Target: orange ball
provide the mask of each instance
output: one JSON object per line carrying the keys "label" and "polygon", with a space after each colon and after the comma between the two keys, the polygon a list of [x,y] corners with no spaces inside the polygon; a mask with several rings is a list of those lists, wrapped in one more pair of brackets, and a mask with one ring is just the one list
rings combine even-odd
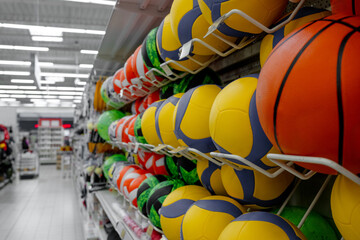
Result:
{"label": "orange ball", "polygon": [[360,1],[358,0],[331,0],[331,6],[333,14],[342,13],[354,15],[360,15]]}
{"label": "orange ball", "polygon": [[[354,173],[360,173],[360,123],[360,107],[359,103],[360,87],[360,69],[358,65],[360,53],[360,33],[358,29],[360,25],[360,16],[333,15],[308,24],[290,34],[279,43],[271,53],[260,74],[256,96],[257,107],[261,124],[270,141],[283,153],[307,156],[325,157],[339,163]],[[336,174],[334,170],[319,165],[298,163],[303,167],[323,173]]]}

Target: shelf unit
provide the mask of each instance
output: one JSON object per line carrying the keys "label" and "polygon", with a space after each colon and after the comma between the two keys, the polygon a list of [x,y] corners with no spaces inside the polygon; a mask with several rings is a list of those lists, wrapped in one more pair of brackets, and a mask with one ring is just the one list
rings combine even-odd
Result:
{"label": "shelf unit", "polygon": [[41,164],[56,164],[57,152],[59,150],[63,143],[63,128],[61,127],[38,127],[38,148],[39,160]]}

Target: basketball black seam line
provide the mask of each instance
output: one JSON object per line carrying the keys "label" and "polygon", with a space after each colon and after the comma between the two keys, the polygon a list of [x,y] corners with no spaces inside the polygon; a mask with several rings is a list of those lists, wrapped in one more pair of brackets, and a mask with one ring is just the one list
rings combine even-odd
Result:
{"label": "basketball black seam line", "polygon": [[323,19],[320,21],[334,22],[348,27],[356,31],[357,32],[359,32],[359,28],[352,25],[346,22],[333,20],[331,19]]}
{"label": "basketball black seam line", "polygon": [[355,4],[355,0],[352,0],[352,9],[353,15],[356,15]]}
{"label": "basketball black seam line", "polygon": [[336,79],[337,89],[338,114],[339,120],[339,127],[338,158],[338,162],[341,166],[343,162],[343,151],[344,129],[344,114],[343,107],[342,94],[342,90],[341,86],[342,80],[341,75],[342,61],[344,50],[347,43],[350,38],[357,31],[355,28],[354,30],[346,35],[343,39],[340,45],[338,54],[337,69],[337,75]]}
{"label": "basketball black seam line", "polygon": [[[285,43],[290,39],[302,31],[306,29],[306,28],[319,21],[322,21],[327,20],[326,17],[322,17],[324,18],[321,18],[311,22],[304,26],[300,29],[291,35],[287,37],[284,41],[279,44],[273,49],[265,62],[266,63],[267,61],[277,49],[278,49]],[[341,20],[349,18],[354,16],[347,16],[334,21],[339,21],[337,22],[342,23],[342,21]]]}
{"label": "basketball black seam line", "polygon": [[324,27],[319,31],[309,40],[304,45],[297,54],[286,72],[284,77],[282,81],[278,92],[277,95],[274,107],[273,118],[274,135],[275,141],[282,154],[283,152],[278,142],[277,133],[276,123],[277,121],[277,112],[281,96],[286,82],[293,68],[297,62],[300,57],[310,44],[323,32],[331,26],[335,24],[337,22],[332,22]]}

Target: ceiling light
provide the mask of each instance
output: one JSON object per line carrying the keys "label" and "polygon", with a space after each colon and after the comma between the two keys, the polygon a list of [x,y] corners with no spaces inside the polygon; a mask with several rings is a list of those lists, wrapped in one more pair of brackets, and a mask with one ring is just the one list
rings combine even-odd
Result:
{"label": "ceiling light", "polygon": [[80,64],[79,67],[82,68],[89,68],[89,69],[93,68],[93,64]]}
{"label": "ceiling light", "polygon": [[72,99],[75,97],[71,96],[59,96],[59,99]]}
{"label": "ceiling light", "polygon": [[43,96],[39,95],[30,95],[32,96],[28,96],[35,99],[38,98],[43,98]]}
{"label": "ceiling light", "polygon": [[81,103],[81,100],[77,99],[72,102],[76,103]]}
{"label": "ceiling light", "polygon": [[42,67],[49,67],[54,66],[54,63],[52,62],[39,62],[39,66]]}
{"label": "ceiling light", "polygon": [[26,103],[21,106],[29,107],[33,107],[35,105],[31,103]]}
{"label": "ceiling light", "polygon": [[45,80],[41,80],[40,83],[43,84],[48,85],[52,84],[56,84],[56,82],[54,81]]}
{"label": "ceiling light", "polygon": [[80,50],[80,53],[85,54],[96,54],[94,55],[98,54],[98,51],[94,50]]}
{"label": "ceiling light", "polygon": [[0,75],[7,75],[22,76],[29,76],[30,74],[30,72],[13,71],[0,71]]}
{"label": "ceiling light", "polygon": [[46,99],[56,99],[57,97],[58,96],[53,96],[47,95],[43,97]]}
{"label": "ceiling light", "polygon": [[31,64],[31,62],[29,61],[16,61],[4,60],[0,60],[0,64],[3,65],[15,65],[26,66],[30,66]]}
{"label": "ceiling light", "polygon": [[78,85],[83,86],[87,84],[88,83],[84,82],[79,81],[74,84]]}
{"label": "ceiling light", "polygon": [[64,82],[65,80],[65,78],[63,77],[45,77],[46,81],[55,82]]}
{"label": "ceiling light", "polygon": [[78,78],[88,78],[89,76],[89,74],[83,74],[67,73],[61,73],[47,72],[43,72],[42,71],[41,76],[50,77],[61,77]]}
{"label": "ceiling light", "polygon": [[11,79],[11,82],[14,83],[25,83],[30,84],[34,83],[34,80],[28,79]]}
{"label": "ceiling light", "polygon": [[0,93],[9,94],[9,93],[12,94],[12,93],[15,94],[22,94],[25,92],[21,90],[0,90]]}
{"label": "ceiling light", "polygon": [[25,98],[28,96],[24,95],[16,95],[14,94],[10,96],[13,98]]}
{"label": "ceiling light", "polygon": [[18,89],[18,86],[12,85],[0,85],[0,89]]}
{"label": "ceiling light", "polygon": [[47,47],[39,47],[27,46],[23,46],[7,45],[0,45],[0,49],[16,50],[33,51],[49,51],[49,48]]}
{"label": "ceiling light", "polygon": [[60,100],[58,99],[47,99],[46,101],[50,103],[60,103]]}
{"label": "ceiling light", "polygon": [[115,1],[101,0],[64,0],[67,1],[76,2],[83,3],[87,3],[98,4],[102,5],[115,6],[116,2]]}
{"label": "ceiling light", "polygon": [[106,31],[96,30],[83,29],[71,28],[54,27],[46,26],[29,25],[21,24],[1,23],[0,22],[0,27],[6,28],[21,29],[27,29],[34,34],[31,35],[35,35],[55,36],[59,36],[59,32],[78,33],[89,34],[100,35],[104,35]]}
{"label": "ceiling light", "polygon": [[1,98],[1,101],[8,102],[14,102],[17,100],[14,98]]}
{"label": "ceiling light", "polygon": [[0,94],[0,98],[7,98],[11,96],[7,94]]}
{"label": "ceiling light", "polygon": [[37,87],[35,86],[18,86],[18,89],[33,90],[37,89]]}
{"label": "ceiling light", "polygon": [[63,38],[61,37],[44,36],[43,36],[33,36],[31,37],[32,41],[37,41],[52,42],[63,42]]}

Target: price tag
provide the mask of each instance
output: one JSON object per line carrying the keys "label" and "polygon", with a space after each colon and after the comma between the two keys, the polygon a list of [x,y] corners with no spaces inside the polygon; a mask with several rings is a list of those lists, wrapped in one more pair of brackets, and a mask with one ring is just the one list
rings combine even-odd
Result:
{"label": "price tag", "polygon": [[124,239],[126,232],[124,228],[123,230],[122,230],[120,235],[121,239]]}
{"label": "price tag", "polygon": [[149,224],[148,228],[147,229],[146,234],[149,236],[151,236],[153,231],[153,226]]}
{"label": "price tag", "polygon": [[184,58],[189,55],[192,49],[192,40],[190,40],[190,41],[184,44],[180,50],[179,60],[180,58],[180,60]]}

